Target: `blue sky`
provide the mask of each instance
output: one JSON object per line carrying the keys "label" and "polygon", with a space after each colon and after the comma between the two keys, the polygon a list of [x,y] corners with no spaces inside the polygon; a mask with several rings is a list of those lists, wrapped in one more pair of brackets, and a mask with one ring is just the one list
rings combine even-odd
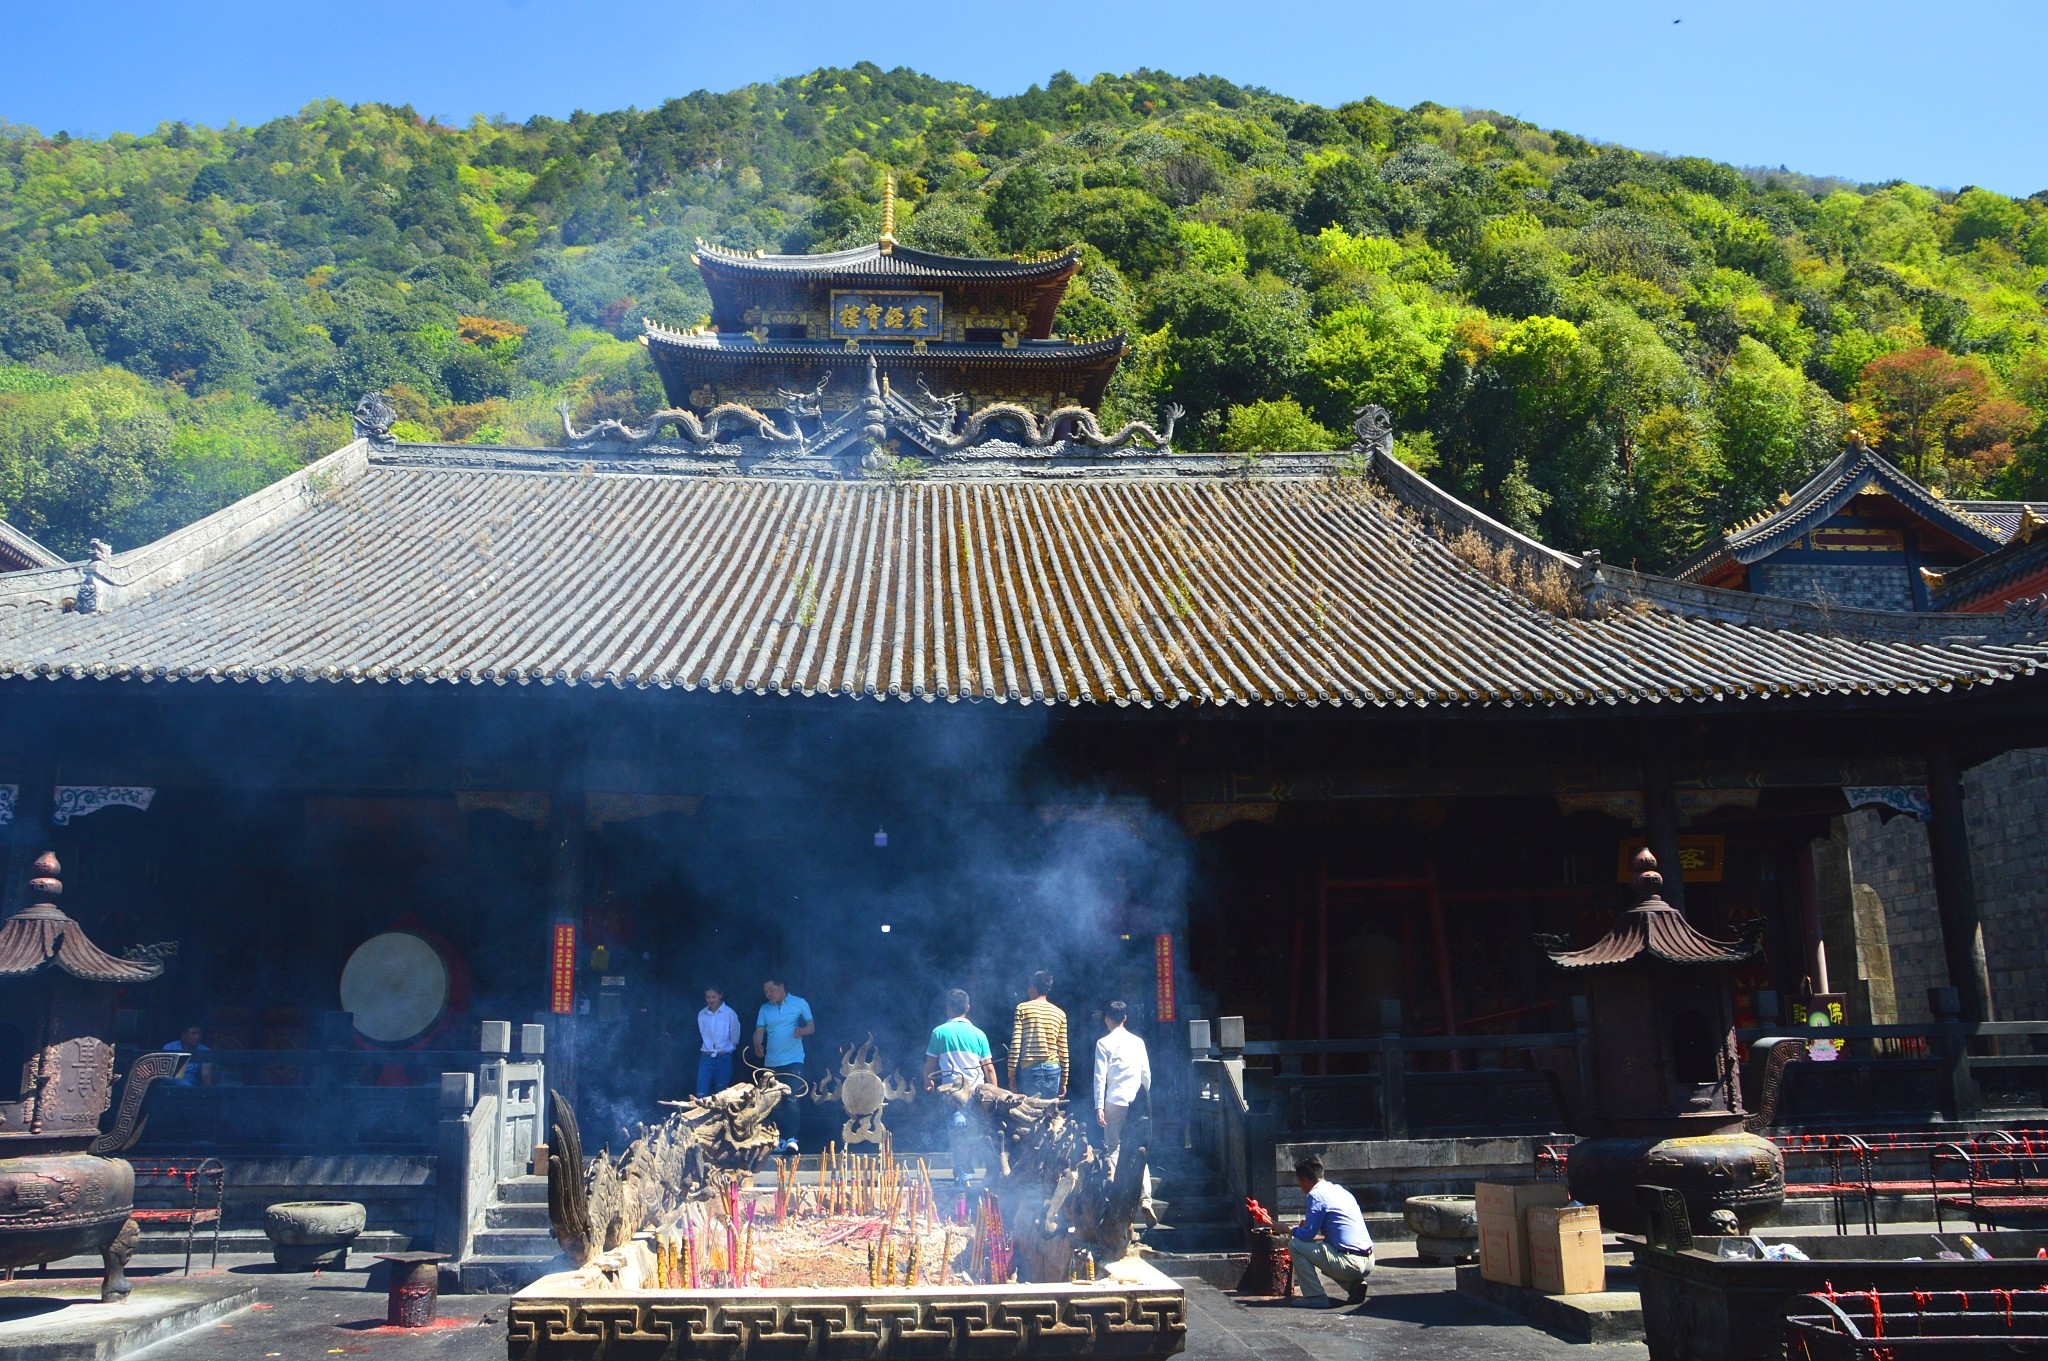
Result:
{"label": "blue sky", "polygon": [[146,131],[164,120],[252,123],[290,113],[316,97],[403,102],[450,119],[652,106],[669,97],[870,59],[1012,94],[1065,67],[1080,76],[1147,66],[1185,74],[1203,71],[1329,105],[1372,94],[1403,107],[1424,100],[1492,108],[1544,125],[1639,148],[1868,180],[1903,178],[1949,189],[1975,183],[2021,196],[2048,187],[2048,151],[2038,97],[2038,55],[2048,48],[2048,3],[1712,0],[1401,3],[1071,3],[979,3],[638,0],[213,0],[176,4],[14,0],[0,7],[0,118],[54,132]]}

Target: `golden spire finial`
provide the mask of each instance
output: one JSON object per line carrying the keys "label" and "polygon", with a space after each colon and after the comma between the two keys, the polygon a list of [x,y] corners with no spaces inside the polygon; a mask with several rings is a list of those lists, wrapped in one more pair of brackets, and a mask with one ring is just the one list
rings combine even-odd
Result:
{"label": "golden spire finial", "polygon": [[882,251],[886,253],[892,250],[896,242],[894,231],[894,208],[895,190],[893,174],[885,175],[882,227],[879,242]]}

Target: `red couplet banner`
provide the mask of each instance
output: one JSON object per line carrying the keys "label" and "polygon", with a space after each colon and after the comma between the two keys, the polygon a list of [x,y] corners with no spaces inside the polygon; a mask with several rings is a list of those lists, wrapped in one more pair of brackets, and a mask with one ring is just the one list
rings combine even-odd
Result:
{"label": "red couplet banner", "polygon": [[1174,972],[1174,946],[1172,933],[1159,933],[1155,938],[1156,998],[1155,1018],[1161,1022],[1174,1022],[1176,1018]]}
{"label": "red couplet banner", "polygon": [[576,926],[571,923],[559,923],[555,925],[552,961],[551,1013],[559,1015],[573,1014],[574,1006],[576,951]]}

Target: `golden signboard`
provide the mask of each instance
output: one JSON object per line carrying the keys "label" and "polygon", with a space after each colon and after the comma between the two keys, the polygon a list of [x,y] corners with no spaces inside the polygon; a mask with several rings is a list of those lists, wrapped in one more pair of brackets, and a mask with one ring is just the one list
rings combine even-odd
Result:
{"label": "golden signboard", "polygon": [[[1723,879],[1726,837],[1719,835],[1687,835],[1678,838],[1682,874],[1681,881],[1685,883],[1717,883]],[[1647,844],[1643,838],[1629,838],[1620,843],[1617,876],[1617,882],[1628,883],[1633,879],[1632,858]],[[1664,873],[1669,874],[1669,867],[1659,867]]]}
{"label": "golden signboard", "polygon": [[938,339],[943,337],[942,296],[926,292],[832,290],[831,297],[831,336],[838,338],[869,338]]}

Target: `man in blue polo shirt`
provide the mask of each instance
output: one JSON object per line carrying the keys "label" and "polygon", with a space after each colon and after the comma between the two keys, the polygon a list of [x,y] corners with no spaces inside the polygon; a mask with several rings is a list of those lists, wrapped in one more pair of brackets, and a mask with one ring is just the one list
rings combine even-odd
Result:
{"label": "man in blue polo shirt", "polygon": [[1295,1173],[1308,1207],[1288,1242],[1298,1294],[1297,1307],[1328,1308],[1333,1304],[1319,1279],[1319,1272],[1346,1287],[1345,1306],[1363,1304],[1367,1294],[1367,1278],[1372,1268],[1374,1246],[1356,1199],[1342,1186],[1325,1179],[1321,1158],[1311,1155],[1295,1162]]}
{"label": "man in blue polo shirt", "polygon": [[931,1032],[923,1079],[927,1091],[947,1090],[955,1095],[956,1103],[949,1112],[949,1138],[955,1186],[964,1186],[983,1161],[987,1142],[977,1136],[965,1106],[969,1095],[984,1082],[992,1087],[997,1083],[991,1049],[985,1033],[967,1019],[971,1001],[966,990],[956,988],[949,990],[944,998],[948,1019]]}
{"label": "man in blue polo shirt", "polygon": [[[782,979],[771,977],[764,982],[765,1003],[758,1011],[752,1046],[758,1060],[789,1085],[793,1094],[801,1091],[805,1053],[802,1040],[815,1032],[815,1022],[806,1000],[790,993]],[[778,1134],[777,1153],[799,1154],[802,1119],[801,1101],[795,1094],[783,1101],[769,1117]]]}

